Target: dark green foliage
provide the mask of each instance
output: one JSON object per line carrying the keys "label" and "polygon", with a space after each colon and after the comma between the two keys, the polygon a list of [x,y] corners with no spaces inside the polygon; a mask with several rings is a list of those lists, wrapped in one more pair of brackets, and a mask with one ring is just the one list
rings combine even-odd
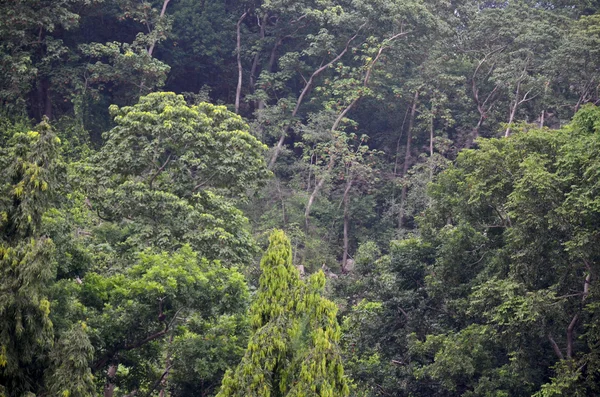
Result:
{"label": "dark green foliage", "polygon": [[[421,238],[404,240],[392,245],[388,266],[369,277],[374,285],[362,283],[361,297],[375,303],[362,302],[350,310],[345,322],[349,334],[346,349],[351,363],[348,367],[367,388],[375,382],[389,389],[417,395],[429,395],[433,392],[451,396],[511,396],[592,395],[597,393],[597,335],[594,325],[598,306],[594,283],[599,258],[596,199],[600,111],[596,107],[586,106],[579,111],[570,125],[559,131],[526,129],[507,139],[479,140],[479,150],[462,151],[454,165],[437,177],[431,188],[432,204],[420,221]],[[388,346],[394,336],[400,348],[381,351],[379,346]],[[389,382],[394,373],[403,379],[401,387]],[[394,364],[391,368],[381,361],[381,355]],[[367,371],[361,372],[362,363],[370,363]],[[355,346],[372,346],[376,348],[356,350]],[[380,322],[374,330],[372,322]]]}
{"label": "dark green foliage", "polygon": [[[597,282],[599,205],[598,129],[600,21],[598,1],[507,2],[403,0],[338,1],[94,0],[13,0],[0,2],[0,388],[0,395],[103,395],[107,397],[215,395],[225,372],[244,356],[237,372],[229,372],[222,393],[291,395],[348,394],[336,345],[355,381],[350,390],[356,395],[433,396],[584,396],[598,394],[599,343]],[[284,229],[292,242],[275,236],[259,283],[258,246],[273,229]],[[310,274],[321,268],[330,280],[325,291],[341,310],[343,337],[335,322],[335,306],[321,297],[324,279]],[[244,315],[253,297],[252,316]],[[271,272],[269,262],[284,263]],[[305,281],[292,266],[306,272]]]}

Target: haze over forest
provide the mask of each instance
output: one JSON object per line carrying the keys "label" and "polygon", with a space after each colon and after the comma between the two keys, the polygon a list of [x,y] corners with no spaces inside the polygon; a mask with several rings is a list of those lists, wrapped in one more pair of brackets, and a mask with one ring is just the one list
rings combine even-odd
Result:
{"label": "haze over forest", "polygon": [[0,397],[350,397],[585,397],[600,394],[600,1],[348,0],[2,0],[0,8]]}

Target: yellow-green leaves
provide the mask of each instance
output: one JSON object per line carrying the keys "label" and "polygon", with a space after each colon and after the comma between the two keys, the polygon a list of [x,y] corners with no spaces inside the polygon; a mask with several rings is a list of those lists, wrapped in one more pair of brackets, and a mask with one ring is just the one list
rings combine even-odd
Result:
{"label": "yellow-green leaves", "polygon": [[283,231],[277,230],[270,235],[270,245],[261,262],[262,273],[258,293],[250,311],[254,331],[243,359],[234,372],[227,372],[218,397],[241,396],[324,396],[338,397],[347,396],[349,391],[338,349],[340,331],[336,318],[337,306],[320,295],[326,279],[322,272],[315,274],[306,282],[302,281],[297,270],[291,263],[291,245]]}

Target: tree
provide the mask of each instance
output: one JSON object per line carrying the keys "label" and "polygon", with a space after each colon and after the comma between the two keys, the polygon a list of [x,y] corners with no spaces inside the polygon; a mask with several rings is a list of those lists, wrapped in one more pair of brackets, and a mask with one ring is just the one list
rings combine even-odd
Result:
{"label": "tree", "polygon": [[265,167],[262,154],[266,148],[247,132],[248,128],[241,118],[222,107],[204,103],[189,107],[182,96],[171,93],[156,93],[141,98],[138,105],[123,108],[111,107],[117,126],[106,135],[107,142],[95,160],[97,166],[87,170],[92,174],[89,191],[91,203],[102,218],[127,226],[122,230],[128,230],[127,244],[133,247],[144,247],[151,243],[164,249],[172,249],[188,243],[205,257],[230,263],[245,264],[254,252],[245,217],[235,206],[249,192],[260,186],[269,174]]}
{"label": "tree", "polygon": [[[65,264],[56,305],[66,323],[86,322],[94,349],[93,362],[90,366],[99,383],[103,382],[105,396],[111,396],[122,391],[151,394],[154,390],[177,390],[183,393],[191,380],[182,379],[180,373],[191,372],[182,358],[201,361],[202,349],[189,347],[194,340],[218,334],[218,327],[225,326],[234,319],[242,324],[236,329],[239,339],[222,348],[221,364],[202,371],[202,377],[218,382],[225,368],[240,357],[239,344],[245,341],[245,329],[238,315],[246,308],[247,288],[239,269],[248,266],[256,250],[246,219],[236,205],[244,201],[247,192],[260,186],[268,175],[263,157],[264,146],[247,132],[248,128],[241,118],[222,107],[203,103],[189,107],[181,96],[170,93],[156,93],[141,98],[138,104],[125,108],[111,107],[117,126],[107,133],[105,146],[87,161],[74,164],[68,181],[82,191],[72,192],[72,199],[63,211],[49,216],[50,232],[63,242],[60,251],[63,256],[79,259]],[[72,239],[60,237],[66,231]],[[210,385],[204,385],[203,390],[212,390]]]}
{"label": "tree", "polygon": [[326,278],[322,272],[316,273],[305,282],[301,280],[298,272],[291,262],[291,245],[283,231],[275,231],[271,234],[269,247],[261,261],[262,272],[259,290],[250,310],[253,333],[242,361],[234,371],[230,371],[225,375],[219,397],[238,396],[348,396],[349,390],[338,349],[340,331],[336,317],[337,307],[320,295]]}
{"label": "tree", "polygon": [[[442,332],[430,334],[421,341],[413,341],[418,360],[423,360],[416,372],[417,377],[427,377],[439,383],[447,391],[461,395],[484,395],[492,390],[502,390],[511,395],[552,395],[559,392],[571,395],[590,395],[596,392],[597,375],[594,348],[598,335],[588,331],[597,313],[593,283],[598,262],[597,235],[590,228],[598,214],[592,194],[598,183],[594,154],[598,146],[598,109],[587,105],[577,113],[571,125],[555,133],[544,130],[524,130],[508,141],[497,139],[480,141],[480,151],[463,151],[456,165],[441,175],[432,188],[434,204],[425,217],[421,231],[436,249],[436,257],[427,283],[430,296],[440,310],[447,312],[450,326]],[[551,367],[556,371],[553,380],[549,376]]]}
{"label": "tree", "polygon": [[[56,206],[56,196],[64,171],[60,151],[60,141],[46,121],[37,126],[36,131],[15,132],[0,155],[1,167],[7,171],[0,182],[3,198],[0,202],[0,271],[2,275],[0,286],[0,393],[10,396],[17,396],[30,392],[36,392],[46,387],[75,396],[88,396],[92,389],[91,377],[88,366],[91,350],[88,337],[81,328],[62,334],[54,329],[50,316],[51,312],[50,287],[55,276],[56,266],[54,259],[55,244],[43,231],[43,214]],[[65,344],[79,341],[79,349],[71,349]],[[45,378],[44,373],[47,367],[57,376]],[[60,341],[54,345],[55,334],[60,337]],[[51,363],[45,357],[51,355]]]}
{"label": "tree", "polygon": [[358,277],[339,281],[340,296],[347,296],[354,305],[346,313],[344,328],[347,332],[344,346],[349,370],[363,388],[375,395],[398,393],[414,395],[476,396],[503,395],[519,396],[592,395],[598,392],[597,352],[598,334],[595,324],[598,307],[595,286],[599,258],[598,235],[593,224],[598,218],[596,191],[598,184],[597,164],[599,109],[588,104],[579,111],[570,125],[560,130],[523,128],[507,139],[479,139],[479,149],[462,151],[454,164],[436,177],[429,189],[430,205],[418,219],[418,235],[391,244],[389,256],[370,259],[366,266],[358,261]]}

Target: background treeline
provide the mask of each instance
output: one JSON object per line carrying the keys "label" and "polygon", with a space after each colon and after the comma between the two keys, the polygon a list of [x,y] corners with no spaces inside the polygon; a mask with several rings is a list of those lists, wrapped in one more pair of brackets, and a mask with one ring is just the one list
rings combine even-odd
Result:
{"label": "background treeline", "polygon": [[599,155],[600,47],[599,1],[511,2],[369,0],[365,1],[15,0],[0,2],[0,166],[2,170],[0,206],[0,384],[8,396],[34,395],[214,395],[224,373],[242,358],[252,327],[245,312],[259,284],[258,255],[271,229],[283,229],[291,239],[292,263],[309,274],[323,267],[330,278],[328,293],[339,304],[343,330],[340,347],[354,395],[401,396],[587,396],[599,393],[600,342],[598,293]]}

